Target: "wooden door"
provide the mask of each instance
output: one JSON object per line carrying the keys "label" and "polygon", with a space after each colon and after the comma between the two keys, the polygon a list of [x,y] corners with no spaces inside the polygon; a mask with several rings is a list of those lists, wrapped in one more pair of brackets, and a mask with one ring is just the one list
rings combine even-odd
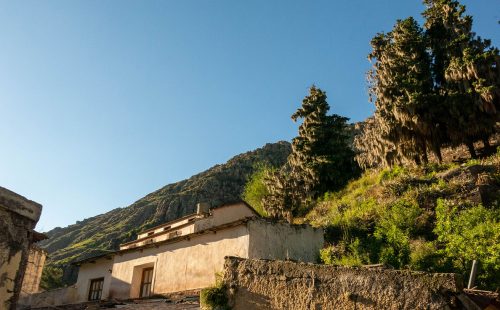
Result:
{"label": "wooden door", "polygon": [[149,267],[151,268],[147,268],[143,269],[141,281],[140,292],[140,296],[141,298],[145,297],[149,297],[151,295],[151,291],[153,275],[153,267]]}

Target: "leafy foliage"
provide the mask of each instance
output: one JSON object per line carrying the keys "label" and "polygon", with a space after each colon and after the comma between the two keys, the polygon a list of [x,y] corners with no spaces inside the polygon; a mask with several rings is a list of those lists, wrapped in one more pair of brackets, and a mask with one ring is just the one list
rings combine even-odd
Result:
{"label": "leafy foliage", "polygon": [[230,309],[228,305],[228,298],[226,293],[227,289],[226,285],[223,282],[220,275],[216,273],[216,284],[210,287],[202,289],[200,292],[200,302],[203,307],[212,310],[225,310]]}
{"label": "leafy foliage", "polygon": [[49,266],[46,266],[43,270],[41,279],[40,283],[40,287],[45,290],[49,290],[57,288],[63,286],[63,271],[61,268]]}
{"label": "leafy foliage", "polygon": [[265,179],[268,175],[276,172],[278,169],[264,163],[258,163],[256,166],[255,171],[249,178],[249,179],[245,185],[243,193],[242,198],[256,210],[260,215],[265,217],[269,216],[265,209],[263,204],[263,200],[265,196],[269,195],[269,192],[265,182]]}
{"label": "leafy foliage", "polygon": [[460,273],[466,275],[469,270],[473,260],[479,260],[481,268],[476,283],[482,286],[492,285],[496,287],[500,287],[500,248],[500,209],[498,205],[491,209],[488,209],[481,205],[468,205],[470,204],[458,205],[452,204],[444,200],[439,200],[436,209],[436,226],[434,230],[438,237],[438,241],[445,246],[439,250],[445,258],[450,262],[455,270]]}
{"label": "leafy foliage", "polygon": [[[480,288],[493,290],[500,286],[498,279],[500,272],[500,209],[498,197],[500,197],[500,183],[495,178],[500,168],[500,156],[495,155],[477,162],[476,166],[445,164],[440,165],[434,164],[422,167],[396,167],[379,171],[369,170],[364,172],[360,178],[353,180],[344,188],[339,191],[326,194],[318,200],[316,206],[305,217],[315,225],[325,227],[325,241],[329,244],[319,252],[321,261],[328,264],[355,265],[374,263],[384,263],[397,268],[436,272],[457,272],[467,279],[473,258],[480,261],[480,269],[477,283]],[[478,178],[482,185],[490,189],[489,193],[483,192],[482,200],[491,202],[478,204],[476,195]]]}

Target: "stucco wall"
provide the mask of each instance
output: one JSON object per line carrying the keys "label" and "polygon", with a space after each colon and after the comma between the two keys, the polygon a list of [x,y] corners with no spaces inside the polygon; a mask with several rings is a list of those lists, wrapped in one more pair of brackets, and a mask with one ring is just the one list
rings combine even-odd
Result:
{"label": "stucco wall", "polygon": [[244,218],[256,216],[256,215],[248,206],[243,203],[236,203],[238,204],[233,204],[214,209],[210,211],[210,216],[199,220],[195,222],[195,232],[218,226],[236,221]]}
{"label": "stucco wall", "polygon": [[154,266],[152,294],[159,294],[203,288],[213,284],[215,279],[215,273],[222,271],[224,263],[224,255],[230,255],[248,257],[248,231],[246,225],[241,225],[200,235],[194,235],[191,239],[140,250],[136,250],[115,256],[115,263],[113,269],[111,285],[109,297],[118,299],[137,298],[139,294],[138,283],[140,283],[140,275],[144,267]]}
{"label": "stucco wall", "polygon": [[227,285],[230,298],[230,304],[234,310],[271,309],[287,309],[291,310],[314,309],[448,309],[459,302],[456,297],[462,290],[462,281],[456,274],[434,274],[417,272],[340,267],[280,261],[255,260],[227,257],[225,263],[224,280]]}
{"label": "stucco wall", "polygon": [[113,260],[106,258],[101,258],[94,261],[96,262],[83,264],[80,267],[76,284],[76,290],[75,299],[71,302],[83,302],[88,300],[88,296],[90,285],[91,279],[104,278],[103,288],[102,295],[102,299],[107,299],[108,297],[109,287],[111,282],[111,278],[113,267]]}
{"label": "stucco wall", "polygon": [[324,241],[323,236],[323,230],[306,225],[293,225],[286,223],[275,223],[260,219],[249,221],[248,226],[250,234],[249,254],[249,258],[274,259],[288,259],[306,262],[316,262],[318,259],[319,251],[323,246]]}
{"label": "stucco wall", "polygon": [[42,272],[47,254],[45,250],[35,245],[32,245],[29,250],[29,253],[26,270],[22,284],[21,295],[37,293],[39,288]]}

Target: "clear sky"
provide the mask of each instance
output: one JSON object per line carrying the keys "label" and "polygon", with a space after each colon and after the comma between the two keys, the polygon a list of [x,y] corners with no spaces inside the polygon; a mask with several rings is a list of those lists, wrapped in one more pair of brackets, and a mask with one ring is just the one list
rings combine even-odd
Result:
{"label": "clear sky", "polygon": [[[37,229],[44,231],[130,204],[148,193],[165,185],[188,177],[243,152],[280,140],[289,140],[297,134],[297,125],[289,119],[313,83],[327,91],[332,111],[359,122],[371,114],[372,106],[367,99],[365,73],[368,68],[369,41],[377,32],[390,30],[396,19],[411,16],[420,17],[423,6],[419,0],[296,1],[292,0],[196,0],[128,1],[96,0],[74,1],[37,1],[0,1],[0,184],[44,205],[43,213]],[[496,46],[500,46],[500,0],[467,0],[468,12],[475,17],[474,30],[483,37],[491,38]]]}

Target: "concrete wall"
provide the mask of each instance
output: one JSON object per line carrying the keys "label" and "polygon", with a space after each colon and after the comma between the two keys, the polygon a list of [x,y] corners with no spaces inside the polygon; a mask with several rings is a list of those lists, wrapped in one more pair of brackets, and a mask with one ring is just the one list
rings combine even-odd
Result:
{"label": "concrete wall", "polygon": [[99,278],[104,278],[102,297],[102,299],[108,299],[108,294],[112,276],[113,264],[113,260],[109,258],[101,258],[92,262],[80,265],[77,281],[75,285],[76,289],[75,300],[72,302],[83,302],[88,300],[89,289],[91,280]]}
{"label": "concrete wall", "polygon": [[257,216],[246,204],[242,203],[236,203],[211,210],[209,216],[205,218],[199,220],[195,222],[195,227],[194,231],[196,232],[229,223],[246,218]]}
{"label": "concrete wall", "polygon": [[29,253],[27,265],[23,281],[22,283],[21,294],[22,295],[37,293],[39,290],[39,286],[43,269],[47,254],[47,252],[41,248],[35,245],[32,245],[29,250]]}
{"label": "concrete wall", "polygon": [[224,263],[224,255],[230,255],[248,257],[248,231],[245,224],[224,229],[199,235],[194,235],[190,239],[143,249],[131,251],[116,255],[112,274],[111,289],[109,293],[109,298],[126,299],[139,297],[139,286],[142,269],[152,266],[154,268],[152,294],[161,294],[202,288],[212,285],[215,280],[215,273],[222,271]]}
{"label": "concrete wall", "polygon": [[28,258],[28,253],[31,242],[32,232],[40,216],[42,206],[0,186],[0,291],[0,309],[14,309],[20,293],[24,274]]}
{"label": "concrete wall", "polygon": [[456,274],[433,274],[420,272],[340,267],[280,261],[249,260],[231,257],[227,257],[225,263],[224,280],[227,285],[230,298],[230,304],[234,310],[271,309],[288,309],[292,310],[311,309],[445,309],[455,308],[459,303],[457,297],[463,289],[461,280]]}
{"label": "concrete wall", "polygon": [[324,246],[323,229],[314,228],[308,225],[293,225],[286,223],[275,223],[267,221],[263,219],[256,219],[249,222],[248,225],[250,235],[249,254],[249,258],[274,259],[280,259],[284,260],[288,259],[306,262],[317,262],[320,249]]}

